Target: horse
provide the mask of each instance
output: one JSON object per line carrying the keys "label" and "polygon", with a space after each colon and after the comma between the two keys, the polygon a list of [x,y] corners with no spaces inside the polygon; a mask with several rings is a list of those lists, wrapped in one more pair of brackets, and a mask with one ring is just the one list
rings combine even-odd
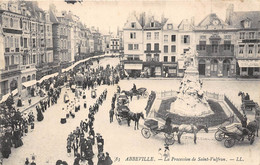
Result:
{"label": "horse", "polygon": [[133,94],[134,95],[132,90],[128,91],[122,90],[121,93],[123,93],[127,96],[131,98],[132,101]]}
{"label": "horse", "polygon": [[137,129],[135,128],[139,129],[139,121],[141,117],[144,119],[144,115],[143,112],[138,113],[134,113],[130,111],[128,113],[128,117],[127,122],[128,120],[128,126],[130,126],[130,122],[132,119],[135,123],[134,131],[135,130]]}
{"label": "horse", "polygon": [[238,96],[241,96],[241,101],[242,103],[245,97],[245,93],[241,91],[239,91]]}
{"label": "horse", "polygon": [[258,137],[259,122],[257,119],[256,119],[252,121],[247,124],[247,128],[251,133],[252,135],[256,133],[257,137]]}
{"label": "horse", "polygon": [[180,145],[181,141],[180,140],[182,135],[184,132],[187,133],[193,133],[194,135],[194,142],[196,145],[197,133],[202,129],[204,129],[205,132],[208,133],[208,129],[207,125],[198,125],[186,124],[182,124],[179,126],[179,130],[177,135],[178,139],[178,142]]}

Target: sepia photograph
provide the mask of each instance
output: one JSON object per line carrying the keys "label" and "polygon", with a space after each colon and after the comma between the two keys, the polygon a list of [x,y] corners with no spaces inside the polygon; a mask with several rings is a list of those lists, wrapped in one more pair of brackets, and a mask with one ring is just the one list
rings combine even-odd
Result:
{"label": "sepia photograph", "polygon": [[0,0],[0,165],[176,165],[260,165],[260,139],[258,134],[260,121],[260,0],[56,0]]}

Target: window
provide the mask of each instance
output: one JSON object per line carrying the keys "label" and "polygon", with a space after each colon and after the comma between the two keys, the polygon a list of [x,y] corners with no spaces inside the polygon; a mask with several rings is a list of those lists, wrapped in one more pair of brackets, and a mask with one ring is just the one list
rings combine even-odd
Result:
{"label": "window", "polygon": [[260,54],[260,45],[258,45],[258,54]]}
{"label": "window", "polygon": [[206,50],[206,41],[199,41],[199,49],[197,49],[201,51]]}
{"label": "window", "polygon": [[168,35],[164,35],[164,42],[168,42]]}
{"label": "window", "polygon": [[136,34],[137,33],[134,32],[130,33],[130,37],[131,39],[135,39],[136,38]]}
{"label": "window", "polygon": [[248,54],[252,54],[253,52],[254,45],[249,45]]}
{"label": "window", "polygon": [[151,51],[151,44],[149,42],[146,46],[146,50],[149,51]]}
{"label": "window", "polygon": [[159,61],[159,54],[154,54],[154,61],[160,62]]}
{"label": "window", "polygon": [[246,72],[247,70],[247,68],[243,67],[242,70],[242,72]]}
{"label": "window", "polygon": [[19,48],[19,38],[16,38],[15,36],[15,48]]}
{"label": "window", "polygon": [[133,50],[133,44],[128,44],[128,50]]}
{"label": "window", "polygon": [[254,39],[255,37],[254,38],[255,32],[249,32],[249,39]]}
{"label": "window", "polygon": [[10,21],[10,27],[13,27],[13,18],[11,18]]}
{"label": "window", "polygon": [[166,44],[164,47],[164,53],[168,53],[168,46]]}
{"label": "window", "polygon": [[240,32],[240,36],[239,39],[245,39],[245,32]]}
{"label": "window", "polygon": [[255,67],[254,70],[255,72],[259,72],[259,67]]}
{"label": "window", "polygon": [[9,56],[5,56],[5,62],[6,66],[9,66]]}
{"label": "window", "polygon": [[218,51],[218,41],[212,41],[212,53],[217,53]]}
{"label": "window", "polygon": [[171,35],[171,42],[175,42],[176,40],[176,35]]}
{"label": "window", "polygon": [[146,54],[146,61],[151,61],[151,54]]}
{"label": "window", "polygon": [[201,35],[200,38],[200,40],[205,40],[206,39],[206,35]]}
{"label": "window", "polygon": [[151,38],[151,32],[147,32],[147,40],[150,40]]}
{"label": "window", "polygon": [[33,38],[33,45],[32,45],[34,49],[36,46],[36,40],[37,39]]}
{"label": "window", "polygon": [[164,56],[164,62],[168,62],[168,56]]}
{"label": "window", "polygon": [[127,58],[127,60],[131,61],[132,59],[133,61],[133,55],[128,55]]}
{"label": "window", "polygon": [[136,23],[134,22],[132,22],[131,25],[132,28],[135,28],[136,27]]}
{"label": "window", "polygon": [[190,42],[190,36],[188,35],[183,35],[182,38],[182,43],[189,44]]}
{"label": "window", "polygon": [[23,61],[23,65],[26,65],[26,56],[24,54],[22,57],[23,60],[21,61]]}
{"label": "window", "polygon": [[260,38],[260,32],[258,32],[258,38]]}
{"label": "window", "polygon": [[171,52],[174,53],[176,52],[176,46],[175,45],[171,45]]}
{"label": "window", "polygon": [[176,58],[175,56],[171,56],[171,62],[175,62]]}
{"label": "window", "polygon": [[173,25],[171,24],[167,24],[167,28],[168,30],[172,30],[173,29]]}
{"label": "window", "polygon": [[12,35],[9,39],[9,45],[11,49],[14,45],[13,42],[13,37]]}
{"label": "window", "polygon": [[224,41],[224,50],[231,50],[231,41]]}
{"label": "window", "polygon": [[244,46],[245,45],[239,45],[239,54],[243,54]]}
{"label": "window", "polygon": [[5,48],[9,48],[10,47],[9,42],[9,36],[6,36],[5,39]]}
{"label": "window", "polygon": [[14,56],[12,54],[11,59],[11,65],[14,65]]}
{"label": "window", "polygon": [[22,48],[23,46],[23,41],[24,41],[22,36],[21,38],[20,36],[20,43]]}
{"label": "window", "polygon": [[159,43],[155,43],[154,46],[154,50],[159,51]]}
{"label": "window", "polygon": [[159,38],[159,32],[155,32],[154,34],[155,40],[158,40]]}
{"label": "window", "polygon": [[224,35],[224,39],[229,40],[231,40],[231,35]]}
{"label": "window", "polygon": [[139,50],[139,44],[134,44],[134,50]]}
{"label": "window", "polygon": [[154,22],[151,22],[151,27],[154,27]]}
{"label": "window", "polygon": [[4,17],[3,21],[3,25],[4,27],[8,27],[9,25],[9,19],[6,17]]}

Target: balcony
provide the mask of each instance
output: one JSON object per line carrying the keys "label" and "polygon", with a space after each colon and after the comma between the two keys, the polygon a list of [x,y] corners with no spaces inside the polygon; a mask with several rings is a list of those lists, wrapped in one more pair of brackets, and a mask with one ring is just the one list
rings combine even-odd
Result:
{"label": "balcony", "polygon": [[222,57],[227,56],[234,56],[234,45],[230,45],[230,49],[228,50],[224,50],[224,45],[218,45],[217,48],[214,49],[212,45],[207,45],[205,46],[205,50],[200,50],[198,49],[200,45],[197,45],[197,49],[199,56],[199,57],[204,56],[224,56]]}
{"label": "balcony", "polygon": [[21,70],[31,69],[35,68],[35,64],[31,64],[27,65],[23,65],[19,68],[21,68]]}
{"label": "balcony", "polygon": [[12,64],[14,65],[10,65],[5,67],[5,71],[15,70],[19,69],[19,65],[17,64]]}
{"label": "balcony", "polygon": [[5,48],[5,52],[7,53],[10,52],[10,48]]}
{"label": "balcony", "polygon": [[144,53],[161,53],[161,51],[159,50],[145,50]]}

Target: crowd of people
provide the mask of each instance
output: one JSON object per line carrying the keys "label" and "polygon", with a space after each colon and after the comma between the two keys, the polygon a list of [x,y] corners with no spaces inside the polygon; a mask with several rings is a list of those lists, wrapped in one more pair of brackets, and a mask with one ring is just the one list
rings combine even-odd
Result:
{"label": "crowd of people", "polygon": [[[94,105],[89,107],[88,118],[85,118],[87,119],[81,121],[79,126],[68,135],[67,142],[67,150],[68,156],[74,155],[73,156],[75,157],[74,164],[75,165],[79,165],[80,161],[87,161],[89,165],[93,165],[95,163],[93,162],[94,152],[93,147],[96,143],[98,151],[97,153],[98,161],[97,165],[111,165],[112,161],[107,151],[104,155],[104,140],[101,134],[99,133],[95,133],[94,127],[95,115],[99,110],[99,108],[103,103],[104,100],[106,100],[107,94],[107,90],[105,90],[98,98],[94,104]],[[83,109],[86,109],[85,105]],[[78,110],[81,107],[77,107]]]}
{"label": "crowd of people", "polygon": [[[28,112],[20,112],[19,107],[20,105],[21,107],[21,101],[22,100],[18,99],[18,103],[16,108],[15,103],[14,96],[11,94],[7,99],[7,100],[2,103],[1,104],[0,120],[1,126],[1,135],[0,139],[1,145],[1,152],[4,158],[8,158],[11,153],[11,148],[13,147],[17,148],[23,145],[22,137],[27,135],[29,128],[34,131],[34,127],[35,117],[33,111],[31,110]],[[49,91],[47,96],[43,99],[35,106],[37,114],[37,121],[42,121],[44,118],[43,113],[52,105],[57,104],[57,99],[59,98],[61,89],[60,87],[55,88],[55,90],[52,86],[52,88],[48,88]],[[53,83],[55,83],[55,79],[54,81],[49,81],[49,83],[36,84],[42,88],[46,87],[48,85],[53,86]]]}
{"label": "crowd of people", "polygon": [[[31,97],[41,96],[39,103],[35,105],[36,113],[30,108],[29,111],[24,112],[20,112],[19,107],[23,106],[21,98],[19,96],[17,103],[20,104],[15,104],[15,99],[11,93],[8,99],[0,104],[1,110],[0,114],[1,132],[0,140],[1,148],[1,152],[4,158],[8,158],[11,153],[11,147],[18,147],[23,146],[22,137],[27,134],[29,129],[33,130],[34,126],[35,118],[39,121],[42,121],[44,118],[44,112],[51,106],[57,103],[58,98],[60,97],[61,89],[67,81],[70,87],[74,85],[82,87],[81,95],[85,95],[84,90],[87,89],[93,89],[100,85],[113,85],[118,83],[120,79],[124,78],[124,71],[119,65],[115,67],[111,67],[108,65],[105,67],[99,67],[95,69],[91,68],[90,65],[84,65],[77,69],[74,69],[66,72],[60,73],[56,76],[42,81],[41,83],[37,83],[35,87],[32,87],[30,93]],[[94,106],[90,107],[90,111],[88,123],[89,128],[88,132],[94,135],[94,131],[93,124],[94,115],[98,110],[99,105],[103,103],[103,99],[99,98],[97,102]],[[83,107],[86,108],[87,104],[85,100]],[[28,99],[29,105],[31,105],[31,99]],[[79,79],[78,76],[79,75],[84,79]],[[79,91],[77,91],[77,95],[79,95]],[[38,113],[37,114],[36,118],[34,114]],[[108,156],[108,152],[106,155]]]}

